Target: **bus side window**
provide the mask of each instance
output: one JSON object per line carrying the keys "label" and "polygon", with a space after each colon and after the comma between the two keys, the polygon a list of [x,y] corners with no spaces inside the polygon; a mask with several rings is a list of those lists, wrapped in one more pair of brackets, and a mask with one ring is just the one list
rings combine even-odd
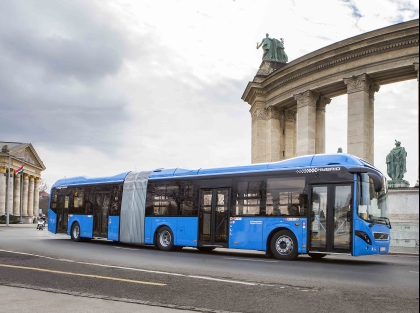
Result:
{"label": "bus side window", "polygon": [[302,197],[302,191],[305,185],[305,177],[280,177],[278,178],[271,178],[267,179],[267,196],[266,207],[267,215],[280,216],[297,216],[304,215],[305,209],[304,197]]}
{"label": "bus side window", "polygon": [[239,181],[234,184],[234,202],[231,208],[231,216],[257,216],[262,214],[266,215],[265,208],[265,180],[251,180],[249,181]]}
{"label": "bus side window", "polygon": [[198,211],[194,208],[193,201],[193,186],[192,182],[184,181],[161,181],[157,182],[148,182],[146,201],[146,216],[189,216],[196,215]]}

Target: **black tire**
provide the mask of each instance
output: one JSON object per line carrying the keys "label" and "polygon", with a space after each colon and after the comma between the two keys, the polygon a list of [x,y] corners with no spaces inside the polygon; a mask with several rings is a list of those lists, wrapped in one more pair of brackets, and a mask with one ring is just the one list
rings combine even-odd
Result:
{"label": "black tire", "polygon": [[80,226],[78,222],[76,222],[72,225],[71,232],[71,238],[73,241],[78,242],[83,241],[83,240],[80,235]]}
{"label": "black tire", "polygon": [[309,256],[314,259],[320,259],[326,256],[326,254],[316,253],[308,253]]}
{"label": "black tire", "polygon": [[201,252],[209,252],[214,250],[216,248],[214,247],[197,247],[197,249]]}
{"label": "black tire", "polygon": [[270,247],[271,245],[271,251],[273,255],[276,259],[283,260],[292,260],[297,258],[298,253],[297,246],[297,242],[296,238],[293,233],[288,230],[283,229],[274,234],[271,240]]}
{"label": "black tire", "polygon": [[156,236],[156,245],[160,251],[172,251],[175,249],[174,244],[174,238],[172,230],[168,227],[164,226],[160,228],[159,229]]}

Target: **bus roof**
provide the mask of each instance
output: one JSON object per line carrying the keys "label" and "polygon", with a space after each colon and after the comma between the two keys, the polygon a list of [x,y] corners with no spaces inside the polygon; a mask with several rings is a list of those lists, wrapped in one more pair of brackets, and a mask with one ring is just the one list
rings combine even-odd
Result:
{"label": "bus roof", "polygon": [[[304,167],[317,167],[342,166],[346,168],[365,167],[372,169],[379,172],[376,168],[367,162],[353,155],[341,153],[335,153],[333,154],[322,154],[301,156],[277,162],[256,164],[241,166],[228,167],[204,169],[202,168],[193,170],[180,168],[162,169],[156,169],[149,174],[149,179],[159,179],[180,177],[180,178],[221,175],[227,174],[252,173],[283,170],[289,170],[298,169]],[[82,185],[106,183],[113,183],[124,182],[126,175],[130,172],[125,172],[114,176],[95,178],[89,178],[84,176],[62,179],[57,181],[52,187],[78,185]]]}

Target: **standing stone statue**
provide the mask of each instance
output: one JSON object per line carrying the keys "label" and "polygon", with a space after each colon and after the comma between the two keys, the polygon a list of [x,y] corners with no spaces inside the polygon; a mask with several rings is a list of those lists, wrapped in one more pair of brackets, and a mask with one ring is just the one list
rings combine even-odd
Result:
{"label": "standing stone statue", "polygon": [[[395,146],[386,157],[387,168],[387,172],[388,176],[392,179],[394,183],[403,182],[408,184],[408,182],[404,181],[403,178],[406,171],[406,161],[407,153],[404,147],[400,147],[401,143],[402,142],[395,140]],[[397,187],[403,187],[402,185]]]}
{"label": "standing stone statue", "polygon": [[341,147],[339,147],[337,151],[337,153],[343,153],[343,151]]}
{"label": "standing stone statue", "polygon": [[259,43],[257,41],[257,45],[256,48],[258,49],[262,46],[263,51],[263,55],[262,59],[268,61],[273,61],[281,63],[286,63],[288,62],[288,58],[284,50],[284,42],[283,38],[280,38],[280,40],[273,38],[269,38],[269,34],[267,33],[265,38]]}

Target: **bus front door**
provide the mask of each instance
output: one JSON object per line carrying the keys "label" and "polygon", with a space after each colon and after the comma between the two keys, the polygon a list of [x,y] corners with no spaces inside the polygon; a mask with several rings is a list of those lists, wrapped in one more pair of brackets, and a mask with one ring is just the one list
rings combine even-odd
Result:
{"label": "bus front door", "polygon": [[198,247],[227,247],[228,233],[228,219],[230,192],[229,188],[220,188],[216,189],[200,189],[199,225],[199,238]]}
{"label": "bus front door", "polygon": [[329,184],[327,185],[317,185],[311,187],[311,201],[308,219],[310,224],[308,236],[309,238],[309,254],[324,253],[351,253],[351,242],[352,216],[351,212],[352,204],[352,184]]}
{"label": "bus front door", "polygon": [[93,211],[94,215],[93,224],[94,222],[93,229],[93,237],[103,237],[108,238],[108,217],[109,213],[110,195],[109,193],[96,193],[94,196],[95,202],[94,200]]}

